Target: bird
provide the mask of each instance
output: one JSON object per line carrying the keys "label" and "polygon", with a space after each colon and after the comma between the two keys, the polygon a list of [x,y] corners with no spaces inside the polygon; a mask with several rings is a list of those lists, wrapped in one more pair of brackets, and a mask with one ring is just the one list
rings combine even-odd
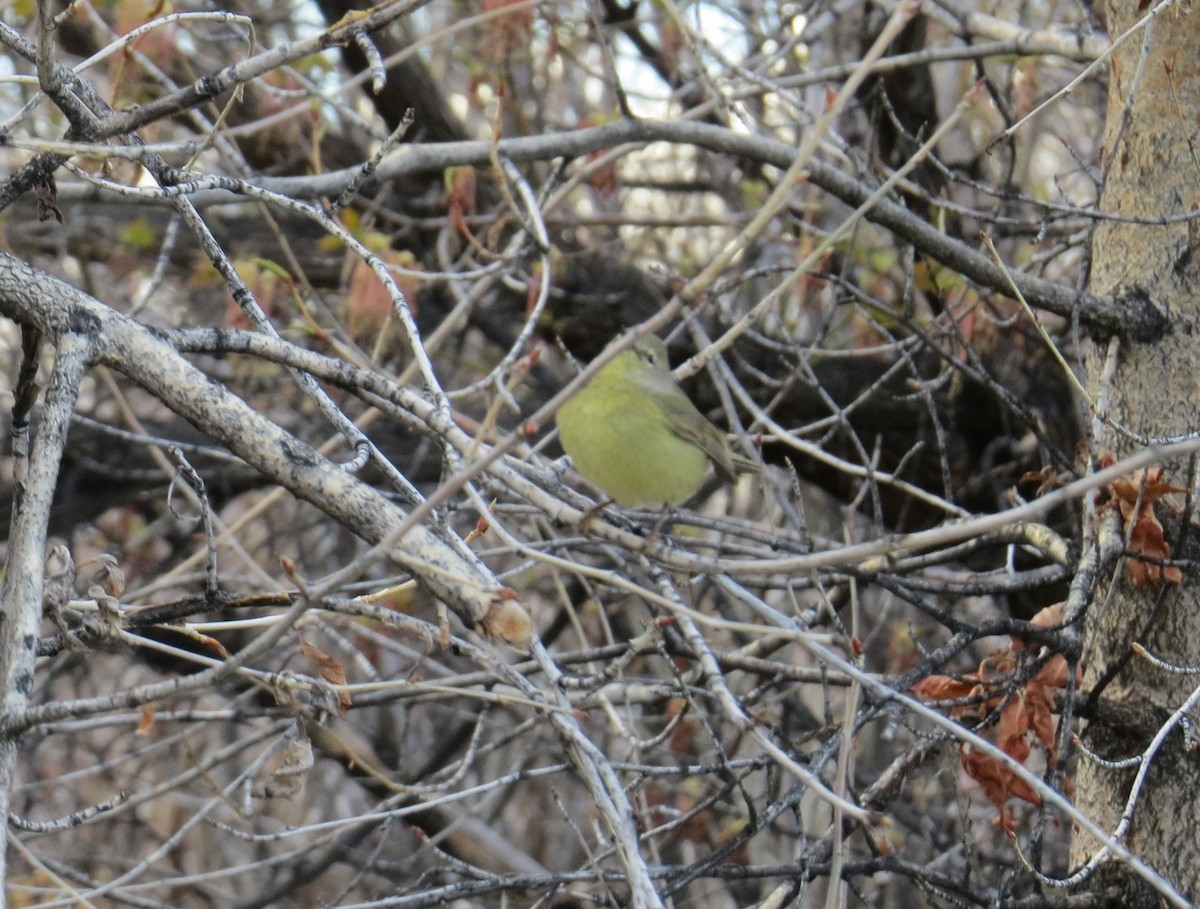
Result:
{"label": "bird", "polygon": [[670,373],[666,346],[660,337],[646,334],[603,366],[579,392],[562,405],[555,416],[562,444],[578,473],[623,507],[677,505],[692,497],[705,481],[710,463],[720,481],[734,483],[739,472],[758,472],[759,465],[732,452],[724,434],[697,409]]}

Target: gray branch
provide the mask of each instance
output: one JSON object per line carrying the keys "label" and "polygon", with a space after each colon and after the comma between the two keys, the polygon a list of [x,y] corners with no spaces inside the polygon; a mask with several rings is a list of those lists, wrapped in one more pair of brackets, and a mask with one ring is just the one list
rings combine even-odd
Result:
{"label": "gray branch", "polygon": [[[92,360],[120,372],[279,485],[313,505],[371,544],[387,540],[404,521],[404,513],[376,490],[343,471],[307,445],[261,415],[188,362],[157,333],[87,296],[69,285],[6,254],[0,253],[0,315],[36,328],[55,342],[75,332],[93,340]],[[414,573],[436,598],[446,603],[470,627],[477,627],[500,610],[511,613],[516,606],[513,596],[467,548],[442,527],[413,526],[401,540],[390,541],[392,558]]]}

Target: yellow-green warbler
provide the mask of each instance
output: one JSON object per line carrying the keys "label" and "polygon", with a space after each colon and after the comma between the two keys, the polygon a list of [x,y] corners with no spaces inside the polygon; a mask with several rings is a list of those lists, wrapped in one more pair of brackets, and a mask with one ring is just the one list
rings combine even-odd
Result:
{"label": "yellow-green warbler", "polygon": [[704,417],[680,388],[669,369],[665,343],[658,337],[646,336],[608,362],[582,390],[560,408],[556,418],[562,445],[580,474],[623,506],[678,504],[692,496],[703,484],[710,461],[721,481],[734,482],[737,472],[758,471],[758,465],[732,453],[723,433]]}

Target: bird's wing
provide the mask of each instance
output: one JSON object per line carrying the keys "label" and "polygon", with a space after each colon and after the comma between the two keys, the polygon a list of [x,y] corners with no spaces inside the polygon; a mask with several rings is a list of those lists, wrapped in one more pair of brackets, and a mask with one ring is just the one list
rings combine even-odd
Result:
{"label": "bird's wing", "polygon": [[676,436],[699,447],[710,459],[718,476],[722,481],[731,483],[737,480],[731,453],[724,437],[718,429],[702,415],[682,391],[676,388],[676,394],[662,396],[661,403],[668,428]]}

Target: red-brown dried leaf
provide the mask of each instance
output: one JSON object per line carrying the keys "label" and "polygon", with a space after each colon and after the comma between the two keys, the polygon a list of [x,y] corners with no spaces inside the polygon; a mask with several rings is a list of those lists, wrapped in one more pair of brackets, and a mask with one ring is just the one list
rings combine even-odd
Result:
{"label": "red-brown dried leaf", "polygon": [[367,345],[373,343],[386,323],[393,315],[393,304],[391,296],[382,281],[367,263],[356,259],[351,269],[348,290],[344,307],[347,334],[357,343]]}
{"label": "red-brown dried leaf", "polygon": [[1025,486],[1032,483],[1037,484],[1032,494],[1032,498],[1040,497],[1048,492],[1066,485],[1069,478],[1060,473],[1055,467],[1045,466],[1041,470],[1027,472],[1018,479],[1017,486]]}
{"label": "red-brown dried leaf", "polygon": [[152,732],[156,722],[156,712],[154,708],[148,705],[143,705],[139,711],[139,718],[135,732],[135,735],[142,737],[149,736]]}
{"label": "red-brown dried leaf", "polygon": [[1015,827],[1012,815],[1007,805],[1010,798],[1018,798],[1037,806],[1041,806],[1041,799],[1033,789],[997,759],[978,752],[965,745],[960,750],[961,761],[965,772],[979,784],[985,795],[999,811],[994,823],[1010,835],[1014,833]]}
{"label": "red-brown dried leaf", "polygon": [[[1155,560],[1170,560],[1172,552],[1161,525],[1151,509],[1147,507],[1140,510],[1129,534],[1129,548],[1134,554]],[[1182,572],[1178,567],[1161,565],[1135,558],[1128,558],[1126,564],[1132,586],[1158,586],[1164,582],[1177,584],[1182,582]]]}
{"label": "red-brown dried leaf", "polygon": [[[1008,691],[1009,684],[1017,671],[1022,642],[1014,638],[1008,650],[994,651],[982,659],[976,673],[958,678],[940,675],[929,676],[912,687],[913,693],[925,700],[933,701],[972,698],[987,700],[981,704],[957,705],[950,711],[955,718],[981,720],[991,710],[1000,709],[1000,714],[989,734],[995,745],[1016,761],[1024,765],[1031,754],[1034,740],[1053,761],[1056,753],[1054,704],[1056,691],[1065,686],[1068,679],[1068,664],[1061,655],[1054,655],[1020,690]],[[986,796],[999,809],[995,823],[1011,835],[1014,831],[1014,818],[1006,803],[1012,798],[1019,798],[1035,805],[1041,805],[1041,799],[1034,790],[1003,763],[963,745],[959,752],[964,772],[978,783]],[[1062,623],[1062,604],[1056,604],[1039,612],[1033,623],[1039,627],[1052,627]],[[1071,791],[1068,779],[1063,785],[1064,792]]]}
{"label": "red-brown dried leaf", "polygon": [[1029,620],[1031,625],[1042,629],[1060,627],[1064,622],[1063,611],[1065,602],[1060,602],[1047,606],[1040,610]]}
{"label": "red-brown dried leaf", "polygon": [[471,232],[465,218],[475,215],[477,207],[477,177],[475,169],[470,166],[461,166],[453,169],[448,175],[448,195],[447,202],[448,214],[457,231],[464,237],[469,237]]}
{"label": "red-brown dried leaf", "polygon": [[976,676],[980,681],[994,686],[1007,682],[1015,674],[1017,662],[1013,647],[1009,649],[992,651],[981,660]]}
{"label": "red-brown dried leaf", "polygon": [[[1164,470],[1161,466],[1137,471],[1113,481],[1107,488],[1110,498],[1107,506],[1119,508],[1129,540],[1129,547],[1132,552],[1151,560],[1169,560],[1172,552],[1153,507],[1155,503],[1169,494],[1186,492],[1187,488],[1163,482]],[[1131,557],[1126,563],[1130,583],[1134,586],[1158,586],[1165,583],[1182,583],[1182,571],[1176,567],[1153,564]],[[1100,459],[1100,465],[1106,465],[1112,461],[1111,455]]]}
{"label": "red-brown dried leaf", "polygon": [[1119,478],[1110,485],[1109,490],[1121,505],[1124,514],[1127,518],[1139,501],[1143,509],[1170,494],[1187,492],[1187,488],[1163,482],[1164,469],[1160,466],[1143,470],[1138,470],[1127,476]]}
{"label": "red-brown dried leaf", "polygon": [[[343,663],[339,660],[326,654],[317,647],[301,637],[300,644],[302,653],[316,665],[319,675],[332,684],[342,686],[348,684]],[[344,717],[346,708],[352,703],[349,693],[341,690],[338,694],[339,704],[339,715]]]}
{"label": "red-brown dried leaf", "polygon": [[[1036,676],[1034,681],[1048,689],[1057,690],[1067,687],[1069,667],[1065,658],[1060,654],[1056,654],[1049,659]],[[1077,663],[1075,672],[1076,685],[1082,681],[1082,672]]]}
{"label": "red-brown dried leaf", "polygon": [[1030,728],[1030,715],[1027,709],[1026,699],[1023,692],[1019,692],[1003,707],[997,727],[995,745],[1015,760],[1023,764],[1031,752],[1026,736]]}
{"label": "red-brown dried leaf", "polygon": [[1027,686],[1026,701],[1026,712],[1028,716],[1028,725],[1039,743],[1046,751],[1052,761],[1056,755],[1055,722],[1053,716],[1053,701],[1047,689],[1034,680]]}
{"label": "red-brown dried leaf", "polygon": [[978,684],[973,680],[967,680],[941,675],[930,675],[918,682],[910,689],[912,693],[923,700],[937,701],[942,700],[954,700],[968,697]]}

